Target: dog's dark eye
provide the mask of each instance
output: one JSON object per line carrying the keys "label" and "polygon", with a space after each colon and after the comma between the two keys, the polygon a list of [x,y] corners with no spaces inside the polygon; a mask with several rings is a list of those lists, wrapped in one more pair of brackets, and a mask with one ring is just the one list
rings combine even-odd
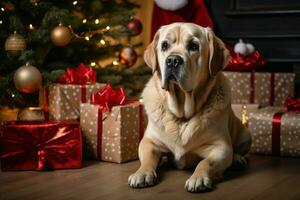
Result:
{"label": "dog's dark eye", "polygon": [[189,42],[188,46],[187,47],[188,51],[199,51],[199,47],[198,43],[194,42]]}
{"label": "dog's dark eye", "polygon": [[169,46],[168,42],[165,41],[163,42],[161,47],[162,51],[166,51],[169,47]]}

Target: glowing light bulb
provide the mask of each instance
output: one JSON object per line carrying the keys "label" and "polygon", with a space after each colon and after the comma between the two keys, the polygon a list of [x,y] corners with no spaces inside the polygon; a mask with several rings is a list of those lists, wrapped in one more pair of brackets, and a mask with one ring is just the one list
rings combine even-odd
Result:
{"label": "glowing light bulb", "polygon": [[2,7],[1,6],[1,11],[5,12],[4,11],[6,10]]}
{"label": "glowing light bulb", "polygon": [[83,19],[82,22],[83,23],[87,23],[87,19]]}
{"label": "glowing light bulb", "polygon": [[101,38],[100,42],[103,46],[104,45],[107,43],[102,39]]}
{"label": "glowing light bulb", "polygon": [[118,65],[120,63],[117,61],[113,61],[113,65]]}
{"label": "glowing light bulb", "polygon": [[4,21],[0,20],[0,24],[4,23],[2,22]]}
{"label": "glowing light bulb", "polygon": [[29,29],[32,30],[34,29],[34,26],[31,24],[29,24]]}
{"label": "glowing light bulb", "polygon": [[110,26],[108,26],[107,25],[106,30],[110,30]]}
{"label": "glowing light bulb", "polygon": [[13,99],[15,96],[15,94],[10,95],[12,96]]}
{"label": "glowing light bulb", "polygon": [[85,40],[89,41],[91,39],[87,36],[86,35]]}
{"label": "glowing light bulb", "polygon": [[73,5],[77,5],[78,2],[77,1],[73,1]]}
{"label": "glowing light bulb", "polygon": [[95,62],[91,62],[90,65],[92,66],[96,66],[96,63]]}
{"label": "glowing light bulb", "polygon": [[99,19],[96,19],[95,22],[95,24],[99,24],[100,20],[99,22]]}

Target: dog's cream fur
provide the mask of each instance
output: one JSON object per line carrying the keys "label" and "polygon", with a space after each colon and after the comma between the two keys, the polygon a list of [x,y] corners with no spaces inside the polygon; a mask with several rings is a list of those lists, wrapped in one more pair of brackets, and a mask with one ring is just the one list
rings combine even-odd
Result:
{"label": "dog's cream fur", "polygon": [[[141,165],[137,172],[130,176],[128,182],[131,187],[144,187],[153,185],[156,177],[156,169],[161,156],[166,153],[171,153],[177,166],[181,168],[196,166],[195,172],[186,182],[185,188],[192,193],[211,189],[213,180],[220,176],[232,163],[234,159],[241,159],[249,150],[251,143],[251,138],[248,131],[234,115],[231,108],[229,83],[220,71],[228,64],[229,54],[222,41],[216,37],[210,29],[189,23],[175,23],[163,27],[157,32],[152,42],[145,51],[145,61],[153,70],[153,75],[146,86],[142,95],[149,121],[144,137],[139,145],[139,156]],[[183,57],[184,65],[181,72],[183,78],[178,82],[169,82],[167,91],[161,88],[165,83],[165,63],[166,57],[172,54],[177,54]],[[199,51],[195,52],[186,51],[186,43],[191,40],[196,41],[199,45]],[[162,52],[161,43],[166,40],[172,44],[167,51]]]}

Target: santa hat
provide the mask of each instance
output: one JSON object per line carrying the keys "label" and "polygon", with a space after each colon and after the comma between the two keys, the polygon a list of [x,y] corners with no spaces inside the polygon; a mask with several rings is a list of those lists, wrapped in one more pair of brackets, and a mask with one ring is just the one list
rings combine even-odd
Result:
{"label": "santa hat", "polygon": [[176,22],[191,22],[200,25],[204,27],[208,27],[213,28],[213,23],[209,15],[203,0],[154,0],[154,5],[152,18],[152,22],[151,39],[152,39],[156,31],[163,25],[170,24]]}

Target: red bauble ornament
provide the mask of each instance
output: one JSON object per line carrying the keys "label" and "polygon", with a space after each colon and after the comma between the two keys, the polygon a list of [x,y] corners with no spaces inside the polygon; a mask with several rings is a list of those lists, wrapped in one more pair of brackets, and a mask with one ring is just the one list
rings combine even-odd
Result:
{"label": "red bauble ornament", "polygon": [[131,19],[127,24],[127,28],[131,30],[132,34],[132,36],[136,36],[138,35],[142,32],[143,26],[140,20],[139,20],[135,18]]}
{"label": "red bauble ornament", "polygon": [[134,66],[133,65],[136,63],[137,59],[137,54],[134,49],[130,46],[125,46],[127,47],[124,47],[121,51],[119,55],[119,60],[120,62],[128,67]]}

